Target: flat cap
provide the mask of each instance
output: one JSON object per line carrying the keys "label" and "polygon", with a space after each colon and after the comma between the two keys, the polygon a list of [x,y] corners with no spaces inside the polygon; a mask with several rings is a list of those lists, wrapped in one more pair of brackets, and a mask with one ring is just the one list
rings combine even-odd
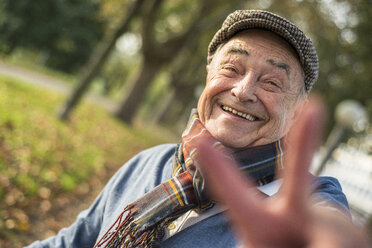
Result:
{"label": "flat cap", "polygon": [[286,19],[270,12],[259,10],[237,10],[228,16],[223,23],[221,29],[216,32],[209,45],[208,50],[208,63],[210,63],[214,53],[220,44],[226,41],[239,32],[248,29],[264,29],[273,32],[281,37],[289,43],[295,50],[298,56],[304,72],[305,77],[304,80],[306,92],[309,92],[318,78],[319,67],[318,58],[314,47],[310,39],[296,26]]}

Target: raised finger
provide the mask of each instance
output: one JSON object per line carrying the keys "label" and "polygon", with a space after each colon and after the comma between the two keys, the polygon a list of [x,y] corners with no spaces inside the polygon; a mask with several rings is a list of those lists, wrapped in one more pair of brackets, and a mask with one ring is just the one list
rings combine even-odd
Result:
{"label": "raised finger", "polygon": [[286,196],[291,206],[295,206],[298,204],[302,204],[306,202],[309,195],[310,183],[310,179],[309,168],[315,151],[318,147],[325,117],[325,109],[320,99],[314,96],[310,101],[301,114],[298,120],[291,130],[285,145],[285,149],[286,153],[285,158],[285,170],[284,170],[282,191]]}

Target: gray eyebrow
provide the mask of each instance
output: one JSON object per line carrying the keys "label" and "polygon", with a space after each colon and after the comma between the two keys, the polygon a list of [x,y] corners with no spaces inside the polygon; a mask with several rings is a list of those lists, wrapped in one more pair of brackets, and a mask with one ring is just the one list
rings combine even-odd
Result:
{"label": "gray eyebrow", "polygon": [[[290,68],[288,64],[271,59],[268,59],[267,62],[276,67],[282,69],[286,71],[287,76],[289,76],[290,72]],[[249,56],[249,52],[246,50],[241,48],[231,47],[227,52],[227,54],[238,54],[242,55]]]}
{"label": "gray eyebrow", "polygon": [[227,54],[239,54],[247,56],[249,56],[249,52],[246,50],[239,48],[235,48],[234,47],[230,48],[227,52]]}
{"label": "gray eyebrow", "polygon": [[288,64],[282,62],[276,61],[272,59],[268,59],[267,62],[276,67],[282,69],[286,71],[287,76],[289,76],[290,72],[290,68]]}

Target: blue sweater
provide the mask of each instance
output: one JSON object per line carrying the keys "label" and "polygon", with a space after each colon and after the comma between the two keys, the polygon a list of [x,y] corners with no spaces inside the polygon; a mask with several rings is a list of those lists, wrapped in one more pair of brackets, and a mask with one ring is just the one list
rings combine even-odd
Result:
{"label": "blue sweater", "polygon": [[[79,214],[75,222],[69,227],[63,229],[55,236],[42,241],[37,241],[26,247],[30,248],[43,247],[64,247],[89,248],[93,247],[97,240],[103,235],[116,219],[122,211],[124,207],[148,192],[153,188],[163,182],[171,178],[172,168],[172,158],[175,151],[176,145],[172,144],[167,144],[151,148],[140,153],[127,162],[111,179],[89,209],[84,211]],[[194,225],[189,227],[166,240],[162,243],[162,247],[167,248],[176,247],[180,248],[201,247],[219,247],[224,248],[237,246],[237,242],[226,220],[224,215],[220,213],[203,220]],[[315,195],[338,206],[342,209],[348,209],[347,201],[345,196],[342,192],[340,185],[336,179],[328,177],[319,177],[316,181],[316,189]]]}

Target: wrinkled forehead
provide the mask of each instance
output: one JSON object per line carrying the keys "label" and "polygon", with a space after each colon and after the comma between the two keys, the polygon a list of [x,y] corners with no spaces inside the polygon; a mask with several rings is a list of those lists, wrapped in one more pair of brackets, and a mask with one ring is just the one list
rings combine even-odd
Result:
{"label": "wrinkled forehead", "polygon": [[229,49],[229,47],[233,47],[241,50],[243,53],[248,44],[254,42],[252,43],[258,44],[264,42],[268,45],[281,52],[285,57],[292,58],[296,60],[301,70],[303,70],[298,54],[294,48],[285,40],[280,36],[270,31],[265,30],[261,29],[252,29],[248,30],[244,30],[236,34],[226,41],[220,45],[216,51],[216,53],[222,51],[222,49],[225,54]]}

